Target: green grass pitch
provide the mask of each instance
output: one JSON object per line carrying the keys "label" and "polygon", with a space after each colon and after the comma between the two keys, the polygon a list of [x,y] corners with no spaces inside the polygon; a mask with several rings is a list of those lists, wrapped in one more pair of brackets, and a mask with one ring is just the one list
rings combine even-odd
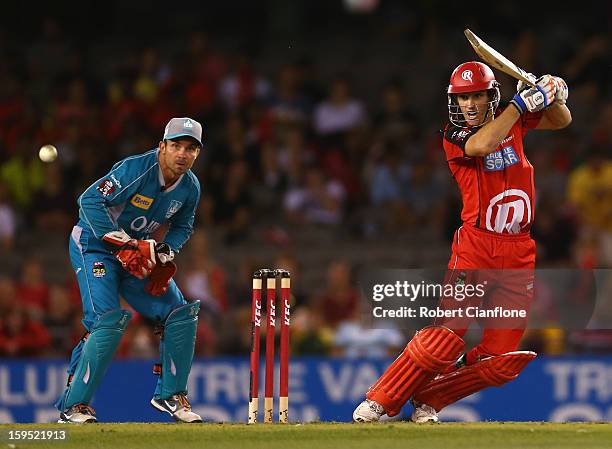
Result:
{"label": "green grass pitch", "polygon": [[[105,448],[180,449],[197,448],[282,449],[357,448],[378,449],[407,448],[427,449],[432,448],[498,449],[511,448],[523,449],[536,448],[575,448],[579,449],[612,448],[612,423],[502,423],[498,422],[476,423],[450,423],[418,425],[406,422],[372,424],[352,424],[338,423],[250,425],[236,424],[200,424],[188,425],[149,423],[106,423],[82,425],[28,424],[0,424],[0,449],[35,448],[50,448],[59,449],[72,448],[87,449]],[[67,429],[69,437],[66,441],[8,441],[9,430],[38,430],[42,429]]]}

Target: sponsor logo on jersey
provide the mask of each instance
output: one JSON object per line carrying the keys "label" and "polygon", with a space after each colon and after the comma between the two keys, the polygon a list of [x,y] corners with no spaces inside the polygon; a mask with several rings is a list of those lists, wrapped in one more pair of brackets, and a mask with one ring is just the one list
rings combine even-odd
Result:
{"label": "sponsor logo on jersey", "polygon": [[175,200],[171,200],[170,204],[164,218],[168,219],[172,217],[181,207],[182,206],[182,202]]}
{"label": "sponsor logo on jersey", "polygon": [[521,161],[517,154],[513,146],[507,146],[502,148],[502,150],[491,153],[484,158],[484,171],[489,172],[504,170],[505,168],[513,165]]}
{"label": "sponsor logo on jersey", "polygon": [[521,232],[521,223],[527,224],[531,223],[532,219],[531,201],[527,193],[519,189],[509,189],[493,197],[488,206],[486,214],[486,228],[490,231],[501,233],[505,233],[516,234]]}
{"label": "sponsor logo on jersey", "polygon": [[141,231],[149,234],[154,232],[162,225],[155,221],[148,222],[146,216],[139,216],[132,220],[130,224],[130,229],[137,232]]}
{"label": "sponsor logo on jersey", "polygon": [[99,262],[94,262],[92,269],[92,270],[94,277],[99,278],[104,277],[106,273],[106,271],[104,263],[97,261]]}
{"label": "sponsor logo on jersey", "polygon": [[161,224],[155,221],[151,221],[143,230],[143,232],[150,234],[154,233],[161,225]]}
{"label": "sponsor logo on jersey", "polygon": [[111,180],[107,178],[106,178],[97,186],[97,190],[102,194],[102,196],[106,197],[112,194],[115,190],[115,186]]}
{"label": "sponsor logo on jersey", "polygon": [[112,180],[115,184],[117,187],[117,188],[121,189],[122,187],[121,183],[120,182],[117,177],[116,178],[114,174],[111,174],[110,176]]}
{"label": "sponsor logo on jersey", "polygon": [[152,204],[154,200],[151,198],[138,194],[137,194],[133,196],[130,203],[136,207],[146,210],[148,210]]}

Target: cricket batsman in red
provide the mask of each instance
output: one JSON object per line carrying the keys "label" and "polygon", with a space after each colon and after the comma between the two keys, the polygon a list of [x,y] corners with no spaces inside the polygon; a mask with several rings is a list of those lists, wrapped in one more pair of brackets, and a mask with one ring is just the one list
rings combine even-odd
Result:
{"label": "cricket batsman in red", "polygon": [[[454,234],[451,259],[448,264],[449,274],[463,270],[516,270],[533,271],[535,267],[535,242],[529,235],[534,218],[534,169],[524,153],[523,139],[528,130],[553,130],[565,128],[571,121],[571,114],[566,105],[569,89],[562,78],[546,75],[534,80],[535,88],[519,82],[516,94],[506,108],[498,108],[500,100],[499,84],[490,68],[481,62],[467,62],[458,66],[452,73],[447,91],[449,122],[444,128],[443,147],[450,170],[461,191],[463,206],[461,216],[463,224]],[[403,351],[366,394],[366,398],[353,412],[355,422],[376,422],[384,415],[396,416],[409,399],[415,408],[410,419],[416,422],[438,421],[437,413],[450,404],[490,386],[500,386],[515,378],[537,354],[529,351],[516,351],[525,327],[484,326],[482,339],[477,346],[466,352],[463,338],[468,326],[436,323],[418,331]],[[497,303],[511,302],[516,293],[499,288],[489,292]],[[534,290],[528,287],[520,295],[530,296]]]}

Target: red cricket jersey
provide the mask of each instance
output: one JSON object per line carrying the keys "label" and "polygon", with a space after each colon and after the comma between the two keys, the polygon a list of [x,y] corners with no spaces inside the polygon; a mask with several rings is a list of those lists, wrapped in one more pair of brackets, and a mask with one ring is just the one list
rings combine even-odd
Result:
{"label": "red cricket jersey", "polygon": [[494,152],[484,157],[470,157],[465,154],[465,145],[469,137],[477,132],[480,128],[464,128],[449,124],[445,127],[443,145],[449,167],[461,191],[463,206],[461,217],[464,224],[499,234],[513,234],[528,233],[534,218],[534,169],[524,153],[523,138],[528,129],[537,127],[543,113],[524,113],[516,122]]}

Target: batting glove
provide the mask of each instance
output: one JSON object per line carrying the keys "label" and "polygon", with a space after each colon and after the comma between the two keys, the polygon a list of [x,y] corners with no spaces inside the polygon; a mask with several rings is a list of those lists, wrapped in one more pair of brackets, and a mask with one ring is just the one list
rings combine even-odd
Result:
{"label": "batting glove", "polygon": [[569,89],[566,83],[563,78],[559,77],[553,76],[553,79],[556,85],[555,101],[561,104],[565,104],[568,98],[569,93]]}
{"label": "batting glove", "polygon": [[514,96],[511,102],[518,110],[521,114],[525,112],[537,112],[542,110],[549,106],[554,101],[556,92],[556,86],[553,80],[553,77],[549,75],[544,75],[537,80],[536,87],[526,86]]}
{"label": "batting glove", "polygon": [[[523,81],[524,80],[519,80],[517,83],[517,90],[516,88],[517,93],[521,91],[530,85]],[[531,80],[532,83],[535,84],[537,83],[537,77],[532,73],[528,73],[527,72],[526,77]]]}

